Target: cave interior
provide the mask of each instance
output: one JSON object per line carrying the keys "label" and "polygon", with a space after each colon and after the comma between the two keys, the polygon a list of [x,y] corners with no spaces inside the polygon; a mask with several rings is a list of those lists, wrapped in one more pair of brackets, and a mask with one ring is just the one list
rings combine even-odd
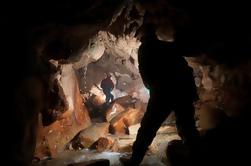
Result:
{"label": "cave interior", "polygon": [[[248,132],[251,97],[251,60],[250,55],[251,51],[250,14],[250,8],[247,1],[241,0],[237,1],[197,0],[104,0],[46,1],[39,0],[32,2],[3,2],[1,6],[1,18],[2,62],[8,63],[8,70],[5,65],[0,65],[4,74],[1,83],[3,91],[3,103],[8,108],[3,111],[5,119],[2,123],[4,127],[4,150],[8,164],[23,166],[29,165],[38,166],[46,165],[50,166],[65,165],[105,165],[120,165],[119,156],[130,152],[143,116],[146,110],[149,97],[149,90],[144,86],[138,68],[138,49],[141,44],[136,35],[137,30],[142,26],[146,11],[150,16],[150,21],[157,25],[157,35],[160,40],[176,43],[181,53],[192,68],[199,98],[194,104],[196,110],[195,119],[202,138],[202,153],[197,157],[202,165],[243,165],[249,161],[247,154],[250,148],[250,141]],[[180,157],[175,156],[167,157],[166,146],[172,140],[179,139],[175,125],[175,117],[172,113],[162,125],[143,162],[146,165],[186,165],[186,157],[182,148],[178,147],[174,150]],[[109,73],[115,86],[112,92],[115,98],[109,105],[105,105],[105,96],[100,85],[102,80]],[[169,60],[156,56],[157,60],[164,62]],[[159,75],[165,76],[165,71],[160,71]]]}

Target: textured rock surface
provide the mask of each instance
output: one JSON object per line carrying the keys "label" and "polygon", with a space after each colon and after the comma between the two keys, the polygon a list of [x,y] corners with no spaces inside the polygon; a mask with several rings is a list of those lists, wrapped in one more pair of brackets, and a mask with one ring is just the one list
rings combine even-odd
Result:
{"label": "textured rock surface", "polygon": [[75,136],[75,137],[71,142],[73,148],[76,149],[80,148],[80,149],[84,148],[88,148],[92,146],[100,137],[104,137],[108,134],[109,128],[109,123],[96,123],[91,126],[81,131],[80,132],[80,133]]}
{"label": "textured rock surface", "polygon": [[129,130],[128,127],[132,125],[136,124],[140,122],[142,118],[144,113],[141,111],[136,109],[130,108],[129,109],[123,112],[122,112],[112,119],[110,123],[111,123],[110,130],[111,133],[114,134],[118,135],[129,134]]}
{"label": "textured rock surface", "polygon": [[105,119],[109,122],[120,113],[126,110],[125,109],[125,108],[119,104],[115,102],[110,105],[105,114]]}
{"label": "textured rock surface", "polygon": [[99,152],[110,151],[118,152],[119,148],[118,141],[116,138],[108,137],[100,137],[92,146],[92,147],[90,148],[95,149]]}
{"label": "textured rock surface", "polygon": [[197,83],[197,89],[199,94],[200,100],[195,104],[197,109],[197,114],[199,119],[199,123],[200,127],[206,129],[215,127],[222,119],[223,114],[230,116],[237,116],[245,112],[245,108],[249,106],[249,96],[250,96],[248,88],[251,78],[249,73],[250,69],[250,65],[248,62],[241,65],[235,67],[231,67],[223,64],[219,64],[215,61],[208,57],[203,57],[199,58],[187,58],[189,64],[193,67],[194,71],[195,79]]}
{"label": "textured rock surface", "polygon": [[[58,74],[56,78],[59,82],[62,88],[63,94],[66,99],[66,107],[62,109],[65,111],[61,113],[53,123],[47,126],[43,126],[41,119],[42,117],[40,116],[38,136],[37,137],[37,147],[35,155],[37,157],[42,158],[48,155],[54,158],[59,153],[63,151],[67,143],[81,130],[88,127],[91,123],[90,118],[85,106],[82,103],[82,98],[79,91],[77,79],[73,69],[71,65],[62,65],[61,68],[61,74]],[[57,111],[59,110],[54,110]]]}

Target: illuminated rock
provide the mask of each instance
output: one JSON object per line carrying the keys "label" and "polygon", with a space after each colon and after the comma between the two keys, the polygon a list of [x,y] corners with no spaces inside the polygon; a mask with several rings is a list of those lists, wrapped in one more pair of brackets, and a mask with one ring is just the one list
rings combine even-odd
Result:
{"label": "illuminated rock", "polygon": [[92,146],[92,148],[96,149],[98,152],[109,151],[118,151],[119,147],[118,142],[118,140],[111,137],[102,137],[98,139]]}
{"label": "illuminated rock", "polygon": [[129,130],[128,127],[135,124],[140,123],[140,122],[142,118],[144,113],[141,111],[137,109],[129,108],[129,109],[123,112],[122,112],[111,120],[110,131],[112,134],[121,135],[125,134],[129,134]]}
{"label": "illuminated rock", "polygon": [[202,79],[202,83],[203,87],[207,90],[212,90],[213,86],[213,81],[209,74],[209,68],[204,68],[206,69],[202,70],[203,75]]}
{"label": "illuminated rock", "polygon": [[92,105],[98,107],[104,104],[105,102],[105,97],[101,96],[94,95],[89,98],[91,99],[89,99]]}
{"label": "illuminated rock", "polygon": [[57,76],[58,81],[62,88],[63,93],[66,98],[66,110],[62,113],[58,119],[51,124],[47,126],[43,126],[41,120],[41,116],[40,116],[38,136],[37,137],[37,143],[35,153],[34,155],[37,157],[42,158],[49,155],[54,158],[61,152],[65,149],[65,145],[71,140],[72,140],[77,133],[91,125],[90,117],[86,108],[82,103],[82,97],[81,97],[75,73],[71,65],[63,65],[61,68],[61,74]]}
{"label": "illuminated rock", "polygon": [[44,130],[43,131],[42,117],[40,113],[39,115],[38,125],[37,132],[37,136],[35,152],[34,156],[37,158],[42,159],[45,157],[51,156],[51,152],[50,151],[46,140],[43,132]]}
{"label": "illuminated rock", "polygon": [[140,129],[140,125],[138,122],[138,124],[130,126],[129,129],[129,134],[132,135],[136,135],[138,131],[139,127]]}
{"label": "illuminated rock", "polygon": [[105,117],[106,121],[110,122],[112,119],[120,113],[126,110],[125,109],[125,108],[119,104],[115,102],[111,104],[107,110],[105,114]]}
{"label": "illuminated rock", "polygon": [[78,137],[79,141],[79,142],[84,148],[88,148],[101,137],[105,137],[108,133],[109,129],[109,123],[97,123],[85,129],[80,132]]}

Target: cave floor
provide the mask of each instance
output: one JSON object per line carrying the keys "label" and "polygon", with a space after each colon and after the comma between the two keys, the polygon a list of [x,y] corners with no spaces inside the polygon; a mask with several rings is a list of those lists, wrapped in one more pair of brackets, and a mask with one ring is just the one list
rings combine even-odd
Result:
{"label": "cave floor", "polygon": [[[130,154],[132,145],[136,137],[136,131],[130,135],[118,136],[119,146],[119,152],[99,152],[92,150],[85,149],[77,151],[72,151],[68,150],[63,152],[58,155],[58,158],[49,160],[43,160],[39,162],[31,164],[34,166],[66,166],[69,164],[99,159],[109,159],[111,166],[117,166],[122,165],[119,160],[120,157],[124,155]],[[179,136],[177,135],[176,128],[172,126],[165,125],[160,128],[147,153],[142,163],[144,166],[150,165],[161,166],[170,165],[166,156],[166,149],[168,142],[175,139],[179,139]]]}

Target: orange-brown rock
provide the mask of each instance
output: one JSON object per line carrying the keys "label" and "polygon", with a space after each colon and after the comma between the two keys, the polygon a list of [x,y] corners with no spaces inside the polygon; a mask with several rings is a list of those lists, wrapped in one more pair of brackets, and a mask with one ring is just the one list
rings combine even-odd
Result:
{"label": "orange-brown rock", "polygon": [[124,134],[129,134],[129,132],[128,127],[135,124],[140,123],[140,122],[142,118],[144,113],[141,111],[137,109],[129,108],[129,109],[123,112],[122,112],[111,120],[110,131],[113,134],[119,135]]}
{"label": "orange-brown rock", "polygon": [[95,95],[93,95],[89,98],[91,99],[89,99],[93,106],[97,106],[98,107],[105,103],[105,98],[101,96]]}
{"label": "orange-brown rock", "polygon": [[[37,146],[35,156],[40,158],[40,159],[46,156],[50,156],[54,158],[58,156],[56,155],[61,152],[64,148],[67,143],[82,129],[85,128],[90,125],[90,121],[86,121],[86,123],[82,123],[81,125],[78,124],[75,119],[73,114],[69,114],[68,112],[65,113],[69,115],[64,115],[64,119],[58,120],[52,124],[41,129],[40,128],[39,134],[40,132],[37,142]],[[80,114],[77,116],[85,116],[85,114]],[[83,117],[82,117],[80,118],[85,118]]]}
{"label": "orange-brown rock", "polygon": [[108,151],[115,151],[117,152],[119,148],[118,141],[118,140],[111,137],[102,137],[100,138],[93,144],[91,148],[95,149],[99,152]]}
{"label": "orange-brown rock", "polygon": [[116,102],[115,102],[111,104],[106,111],[105,116],[106,121],[109,122],[120,113],[126,110],[125,109],[125,108]]}
{"label": "orange-brown rock", "polygon": [[54,158],[57,157],[57,154],[63,151],[67,143],[74,138],[74,136],[82,130],[86,128],[91,125],[90,118],[86,107],[82,105],[82,98],[79,91],[78,82],[74,71],[71,65],[63,65],[61,71],[62,69],[61,75],[58,76],[59,83],[62,87],[63,93],[66,98],[67,107],[66,105],[67,110],[61,114],[59,118],[51,124],[47,126],[43,126],[41,120],[41,115],[40,117],[37,137],[37,141],[35,153],[34,155],[37,157],[42,158],[49,155]]}
{"label": "orange-brown rock", "polygon": [[85,129],[80,132],[78,137],[80,142],[79,142],[84,148],[88,148],[94,143],[101,137],[105,137],[108,133],[109,129],[109,123],[97,123]]}
{"label": "orange-brown rock", "polygon": [[49,151],[47,143],[45,137],[43,133],[42,116],[40,112],[38,120],[37,135],[36,145],[34,157],[41,159],[47,156],[51,156],[51,152]]}

